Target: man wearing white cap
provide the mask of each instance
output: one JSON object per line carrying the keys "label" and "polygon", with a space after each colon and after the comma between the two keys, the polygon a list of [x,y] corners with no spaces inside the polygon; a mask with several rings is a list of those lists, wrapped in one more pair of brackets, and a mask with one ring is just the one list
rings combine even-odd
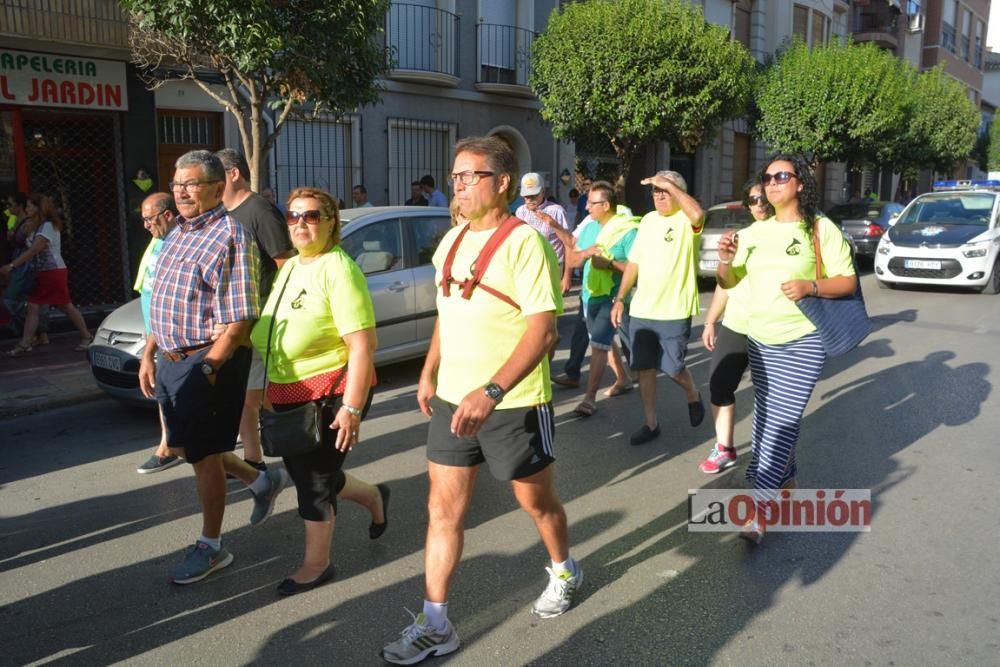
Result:
{"label": "man wearing white cap", "polygon": [[541,175],[533,171],[522,176],[520,184],[520,195],[526,202],[516,210],[516,217],[523,220],[534,228],[548,240],[557,255],[562,271],[562,289],[564,294],[570,289],[571,268],[566,265],[565,256],[565,246],[573,246],[573,238],[569,231],[569,225],[563,207],[557,203],[545,201],[545,191]]}

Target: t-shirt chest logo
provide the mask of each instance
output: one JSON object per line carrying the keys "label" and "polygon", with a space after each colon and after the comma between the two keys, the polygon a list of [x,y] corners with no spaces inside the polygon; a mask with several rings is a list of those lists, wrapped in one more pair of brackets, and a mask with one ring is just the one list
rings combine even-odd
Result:
{"label": "t-shirt chest logo", "polygon": [[292,301],[290,305],[292,309],[299,309],[303,308],[304,304],[304,299],[307,295],[307,291],[303,288],[296,298]]}
{"label": "t-shirt chest logo", "polygon": [[785,250],[786,254],[791,256],[795,256],[800,254],[801,250],[801,243],[799,239],[793,239],[792,241]]}
{"label": "t-shirt chest logo", "polygon": [[673,227],[669,227],[666,231],[664,237],[664,241],[668,242],[672,242],[674,239],[674,231]]}

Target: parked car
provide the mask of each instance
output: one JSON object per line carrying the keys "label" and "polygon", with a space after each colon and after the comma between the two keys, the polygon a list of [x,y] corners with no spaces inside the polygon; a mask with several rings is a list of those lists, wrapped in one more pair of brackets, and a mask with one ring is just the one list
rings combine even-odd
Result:
{"label": "parked car", "polygon": [[936,192],[920,195],[910,202],[887,233],[882,236],[876,252],[874,267],[877,280],[882,288],[913,284],[971,287],[987,294],[997,294],[1000,290],[1000,230],[997,225],[1000,208],[1000,181],[964,181],[959,185],[952,181],[935,183]]}
{"label": "parked car", "polygon": [[890,227],[895,218],[901,213],[904,207],[896,202],[877,201],[875,202],[850,203],[833,206],[826,213],[828,218],[839,225],[854,242],[858,256],[873,259],[881,237]]}
{"label": "parked car", "polygon": [[[377,366],[423,356],[428,348],[436,318],[434,270],[431,260],[438,243],[451,226],[450,212],[446,208],[393,206],[342,210],[342,246],[365,273],[375,312],[379,346],[374,358]],[[138,387],[138,369],[145,342],[139,298],[114,310],[99,327],[88,354],[93,374],[99,387],[111,397],[134,405],[149,405],[153,402],[142,395]]]}
{"label": "parked car", "polygon": [[[721,237],[725,232],[732,229],[739,230],[750,225],[753,221],[751,214],[744,207],[741,201],[733,201],[719,204],[708,209],[705,215],[705,224],[702,234],[698,265],[698,277],[703,278],[714,278],[718,264],[718,244]],[[851,247],[852,254],[856,254],[859,250],[851,236],[844,231],[844,236]]]}

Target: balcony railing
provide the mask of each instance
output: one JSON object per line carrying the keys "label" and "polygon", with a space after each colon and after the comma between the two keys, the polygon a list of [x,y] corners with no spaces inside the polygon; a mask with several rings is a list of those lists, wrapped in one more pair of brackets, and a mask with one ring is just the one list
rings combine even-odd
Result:
{"label": "balcony railing", "polygon": [[0,0],[0,33],[9,36],[48,40],[76,44],[83,44],[118,49],[128,49],[128,23],[122,10],[116,0]]}
{"label": "balcony railing", "polygon": [[442,83],[453,77],[457,79],[459,71],[458,57],[459,53],[459,17],[451,12],[420,5],[393,2],[387,16],[387,43],[392,52],[393,64],[391,77],[423,79],[418,73],[443,76]]}
{"label": "balcony railing", "polygon": [[533,31],[513,26],[481,23],[477,27],[479,65],[476,84],[498,84],[502,85],[528,87],[532,69],[532,46],[536,35]]}
{"label": "balcony railing", "polygon": [[896,17],[890,18],[875,15],[863,14],[855,17],[852,33],[874,33],[895,34],[896,30]]}

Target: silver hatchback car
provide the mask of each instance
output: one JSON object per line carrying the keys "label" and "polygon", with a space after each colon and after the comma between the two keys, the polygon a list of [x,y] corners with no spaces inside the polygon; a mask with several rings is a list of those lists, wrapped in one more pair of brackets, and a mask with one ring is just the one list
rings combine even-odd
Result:
{"label": "silver hatchback car", "polygon": [[[431,260],[439,242],[452,225],[448,208],[392,206],[342,210],[342,246],[365,273],[375,312],[378,342],[374,363],[381,365],[419,357],[426,354],[436,319],[434,269]],[[99,327],[88,353],[92,372],[99,387],[111,397],[135,405],[149,405],[153,402],[143,396],[138,387],[139,362],[145,345],[144,329],[139,300],[135,299],[113,311]]]}

